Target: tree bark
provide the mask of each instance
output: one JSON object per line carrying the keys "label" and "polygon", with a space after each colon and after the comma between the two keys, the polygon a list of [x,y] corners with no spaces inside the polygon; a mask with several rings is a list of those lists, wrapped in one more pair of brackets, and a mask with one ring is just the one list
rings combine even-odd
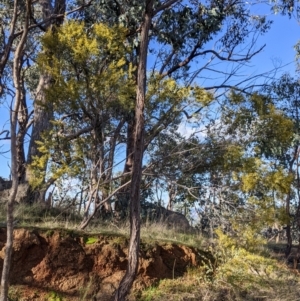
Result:
{"label": "tree bark", "polygon": [[146,77],[147,57],[149,38],[149,30],[151,25],[153,13],[153,0],[146,1],[146,7],[143,22],[141,26],[141,35],[137,82],[137,90],[135,110],[134,146],[134,155],[130,196],[130,236],[128,260],[128,264],[126,272],[115,294],[114,299],[116,301],[121,301],[126,300],[126,298],[129,293],[137,273],[139,261],[140,229],[140,187],[142,171],[142,164],[144,144],[144,110],[146,87]]}

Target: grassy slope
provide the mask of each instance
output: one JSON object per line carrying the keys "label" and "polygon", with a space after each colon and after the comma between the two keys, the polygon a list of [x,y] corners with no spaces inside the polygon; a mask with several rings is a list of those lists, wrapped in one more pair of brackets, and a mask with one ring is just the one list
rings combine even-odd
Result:
{"label": "grassy slope", "polygon": [[[142,229],[142,237],[143,241],[151,240],[168,241],[174,243],[190,245],[201,249],[210,250],[216,258],[216,264],[191,270],[183,277],[171,280],[163,280],[155,287],[151,287],[141,292],[133,292],[130,299],[144,301],[159,301],[164,300],[173,301],[190,301],[194,300],[213,301],[232,301],[236,300],[255,301],[296,301],[300,300],[300,277],[297,270],[290,270],[282,259],[273,259],[272,252],[267,251],[262,242],[257,243],[248,248],[246,245],[221,235],[218,240],[211,242],[197,235],[183,234],[166,228],[159,224],[144,225]],[[60,228],[75,229],[79,223],[61,214],[51,214],[37,207],[26,208],[20,205],[16,212],[17,217],[20,221],[19,226],[29,226],[45,228]],[[129,236],[127,225],[108,224],[93,224],[87,229],[87,233],[102,233]],[[0,213],[0,222],[4,217],[4,213]]]}

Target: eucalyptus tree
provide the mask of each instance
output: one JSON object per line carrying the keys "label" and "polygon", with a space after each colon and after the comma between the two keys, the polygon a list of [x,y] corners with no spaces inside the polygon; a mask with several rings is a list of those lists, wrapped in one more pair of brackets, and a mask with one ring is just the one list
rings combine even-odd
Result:
{"label": "eucalyptus tree", "polygon": [[[6,3],[10,10],[4,11],[4,15],[1,24],[2,29],[1,42],[1,64],[0,68],[1,74],[1,87],[0,94],[4,95],[4,88],[9,88],[4,83],[3,77],[7,74],[7,65],[11,57],[12,47],[15,47],[11,63],[12,79],[12,85],[14,90],[13,101],[10,114],[10,129],[11,151],[11,164],[12,188],[7,206],[7,239],[5,255],[2,273],[0,299],[7,300],[8,290],[8,281],[13,243],[13,212],[14,204],[18,188],[18,171],[19,167],[18,156],[18,146],[19,138],[17,134],[17,129],[18,123],[24,125],[19,119],[19,113],[25,110],[24,105],[24,82],[23,75],[21,71],[24,63],[24,55],[30,24],[31,1],[25,1],[23,2],[15,1]],[[9,24],[9,19],[12,22]],[[9,30],[6,29],[9,25]]]}
{"label": "eucalyptus tree", "polygon": [[[7,300],[8,288],[8,282],[11,259],[13,239],[13,215],[14,203],[16,200],[19,184],[25,180],[25,176],[26,168],[25,163],[24,138],[33,122],[30,118],[32,114],[28,112],[28,104],[27,100],[28,94],[27,85],[31,85],[28,79],[28,71],[34,60],[36,48],[35,38],[39,35],[40,30],[44,31],[52,27],[53,23],[60,24],[64,18],[65,6],[65,0],[59,0],[55,2],[55,7],[52,6],[50,1],[34,1],[28,0],[24,1],[16,0],[1,2],[1,21],[0,52],[1,56],[0,63],[0,97],[11,97],[12,101],[10,105],[10,126],[9,130],[5,131],[6,135],[5,139],[10,139],[12,189],[7,204],[7,241],[2,273],[1,284],[0,300]],[[47,121],[35,121],[36,132],[44,130],[40,122],[47,123]],[[43,92],[43,83],[38,88],[38,94]],[[41,102],[43,97],[38,97]],[[9,131],[9,138],[6,132]],[[31,139],[36,139],[33,135]]]}
{"label": "eucalyptus tree", "polygon": [[[140,211],[139,207],[140,199],[140,186],[143,154],[145,149],[144,113],[147,79],[147,65],[148,51],[153,52],[152,61],[152,71],[159,74],[161,78],[171,76],[175,79],[181,78],[183,82],[188,83],[207,70],[217,71],[209,62],[225,61],[239,64],[249,60],[264,47],[255,48],[254,42],[256,35],[266,31],[270,25],[264,17],[252,16],[247,3],[236,1],[209,1],[205,3],[198,1],[150,1],[104,1],[96,7],[91,6],[82,16],[92,21],[96,14],[100,16],[100,20],[115,24],[121,24],[128,29],[128,42],[133,46],[133,53],[129,58],[136,67],[135,79],[136,83],[136,97],[135,108],[126,120],[127,124],[126,163],[124,171],[131,171],[130,202],[131,237],[129,245],[129,252],[128,269],[115,296],[115,300],[124,300],[129,291],[137,271],[140,221]],[[228,86],[232,73],[225,75],[221,83],[214,84],[207,88],[218,88]],[[199,68],[188,70],[192,61],[197,58],[200,62]],[[254,37],[242,52],[241,47],[252,34]]]}
{"label": "eucalyptus tree", "polygon": [[[0,300],[5,301],[7,300],[8,292],[8,283],[11,261],[11,257],[13,246],[13,212],[15,199],[18,188],[18,173],[17,150],[17,132],[18,114],[22,101],[23,95],[23,91],[21,75],[22,58],[29,29],[30,21],[30,1],[26,1],[23,7],[25,10],[23,28],[20,38],[16,43],[16,49],[15,49],[12,67],[13,73],[13,85],[15,89],[15,97],[10,119],[11,150],[11,154],[12,158],[11,162],[12,188],[7,206],[7,236],[6,247],[1,280]],[[20,8],[16,0],[13,7],[14,14],[13,19],[14,20],[11,26],[11,34],[14,35],[16,28],[16,20],[18,16],[18,11]]]}
{"label": "eucalyptus tree", "polygon": [[[167,5],[172,4],[172,8],[161,12],[161,18],[156,18],[152,23],[151,29],[149,54],[151,61],[152,70],[156,70],[162,77],[173,74],[176,79],[186,75],[185,80],[188,83],[199,74],[211,69],[218,72],[210,63],[218,61],[231,61],[237,63],[249,60],[260,48],[254,49],[252,44],[243,55],[234,57],[235,49],[243,42],[247,36],[252,34],[251,30],[257,27],[257,34],[261,30],[266,30],[270,24],[263,18],[251,17],[246,7],[239,3],[234,1],[203,4],[197,1],[184,3],[180,1],[154,2],[155,10],[160,4]],[[140,20],[146,3],[121,1],[103,1],[100,6],[95,3],[82,13],[83,19],[92,24],[96,20],[121,24],[130,29],[128,37],[134,48],[131,60],[136,64],[139,45]],[[131,144],[132,127],[129,123],[133,123],[132,113],[128,116],[128,148]],[[228,85],[232,74],[228,73],[220,83],[213,85],[215,88]],[[188,71],[191,60],[197,57],[201,63],[198,68]],[[132,163],[132,149],[128,149],[126,171],[130,171]],[[217,42],[220,50],[215,52],[212,42]],[[243,8],[247,14],[242,14]],[[250,23],[253,27],[247,27]],[[223,35],[217,35],[222,31]],[[224,31],[220,30],[223,25]]]}
{"label": "eucalyptus tree", "polygon": [[[292,146],[295,140],[294,126],[291,117],[282,110],[283,106],[275,103],[275,90],[273,86],[273,96],[255,94],[246,96],[240,93],[232,92],[228,96],[228,103],[223,103],[221,116],[219,120],[205,126],[205,135],[186,139],[167,133],[161,134],[148,150],[152,168],[151,173],[163,182],[171,182],[173,186],[172,192],[174,197],[173,202],[184,202],[191,205],[199,214],[200,219],[205,215],[203,220],[205,228],[213,224],[230,230],[234,216],[235,222],[239,221],[243,224],[255,222],[256,229],[273,223],[277,219],[286,222],[286,217],[282,210],[282,200],[289,196],[293,182],[287,159],[294,159]],[[260,223],[257,222],[257,216],[260,216]],[[283,78],[277,83],[284,83]],[[286,94],[291,96],[291,89]],[[298,90],[295,88],[295,96]],[[296,107],[294,103],[291,107]]]}
{"label": "eucalyptus tree", "polygon": [[[26,165],[27,167],[21,179],[28,184],[27,193],[27,202],[37,202],[35,201],[44,202],[45,193],[48,187],[45,188],[38,192],[33,190],[29,185],[29,183],[31,176],[30,170],[28,167],[32,162],[34,157],[41,155],[38,150],[38,146],[37,141],[41,140],[41,134],[52,126],[50,122],[53,118],[53,111],[51,106],[47,101],[45,95],[45,90],[51,86],[51,79],[47,73],[41,72],[39,75],[38,83],[34,91],[33,112],[31,135],[27,155]],[[66,0],[56,0],[53,4],[49,1],[40,1],[41,11],[41,15],[39,20],[35,22],[42,22],[43,26],[42,27],[43,32],[50,31],[55,31],[55,27],[59,27],[64,21],[66,10]],[[31,75],[29,71],[29,76]]]}

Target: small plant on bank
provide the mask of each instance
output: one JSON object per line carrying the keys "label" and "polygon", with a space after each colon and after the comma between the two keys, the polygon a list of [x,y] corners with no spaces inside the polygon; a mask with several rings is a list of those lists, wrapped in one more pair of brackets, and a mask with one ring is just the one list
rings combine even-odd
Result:
{"label": "small plant on bank", "polygon": [[8,301],[19,301],[21,297],[21,294],[17,288],[11,287],[9,288],[8,297]]}
{"label": "small plant on bank", "polygon": [[84,244],[91,245],[97,242],[98,240],[98,238],[94,237],[86,237],[84,241],[86,243]]}
{"label": "small plant on bank", "polygon": [[47,295],[46,299],[47,297],[46,301],[64,301],[64,298],[59,294],[56,292],[52,291]]}

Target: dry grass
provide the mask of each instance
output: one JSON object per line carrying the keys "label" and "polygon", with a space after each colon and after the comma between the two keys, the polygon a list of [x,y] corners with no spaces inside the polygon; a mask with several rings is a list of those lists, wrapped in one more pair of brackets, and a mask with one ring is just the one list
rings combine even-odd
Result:
{"label": "dry grass", "polygon": [[[18,221],[18,227],[36,227],[45,229],[58,229],[79,230],[79,225],[82,218],[73,214],[59,210],[54,208],[49,210],[40,206],[38,203],[31,206],[27,206],[22,204],[15,207],[15,217]],[[201,235],[189,233],[179,232],[174,228],[167,227],[163,222],[149,223],[151,222],[144,222],[141,227],[141,238],[147,240],[157,240],[179,244],[183,244],[200,248],[204,241]],[[130,228],[129,221],[121,222],[118,223],[109,221],[110,222],[101,221],[95,218],[85,230],[86,233],[97,233],[119,235],[129,237],[130,233]],[[0,207],[0,223],[5,221],[5,213],[2,206],[2,210]]]}

